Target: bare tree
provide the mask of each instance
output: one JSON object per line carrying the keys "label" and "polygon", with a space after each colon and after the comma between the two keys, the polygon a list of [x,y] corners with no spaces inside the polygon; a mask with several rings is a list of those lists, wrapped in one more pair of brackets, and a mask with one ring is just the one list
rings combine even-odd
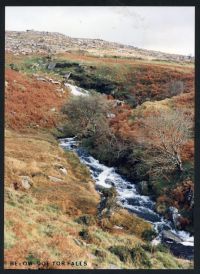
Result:
{"label": "bare tree", "polygon": [[80,135],[80,137],[92,135],[102,132],[103,133],[108,125],[107,118],[107,114],[111,107],[110,103],[102,96],[96,95],[91,96],[80,96],[74,97],[68,102],[64,106],[62,110],[68,117],[68,124],[70,124],[77,135]]}
{"label": "bare tree", "polygon": [[84,96],[72,97],[70,101],[65,104],[62,110],[66,115],[66,123],[64,127],[64,130],[66,134],[71,136],[75,135],[82,141],[82,145],[89,149],[90,153],[102,161],[106,161],[108,165],[112,165],[113,161],[119,161],[127,156],[128,152],[132,150],[132,143],[128,140],[123,138],[113,130],[112,126],[110,126],[110,122],[113,118],[107,115],[114,112],[114,100],[107,100],[104,96],[100,95],[93,95],[91,96]]}
{"label": "bare tree", "polygon": [[169,171],[173,169],[176,169],[181,172],[183,171],[183,166],[181,156],[181,151],[182,147],[186,142],[190,136],[192,125],[192,119],[190,115],[186,115],[183,111],[172,110],[170,111],[159,111],[148,117],[142,119],[144,127],[143,134],[143,142],[147,144],[151,148],[150,152],[148,156],[146,156],[145,162],[149,164],[152,168],[152,171],[156,173],[161,173],[165,171]]}

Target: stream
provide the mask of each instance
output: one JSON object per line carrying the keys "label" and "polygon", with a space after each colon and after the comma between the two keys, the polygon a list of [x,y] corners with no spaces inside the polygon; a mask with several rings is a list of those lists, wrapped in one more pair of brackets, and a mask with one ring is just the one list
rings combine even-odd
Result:
{"label": "stream", "polygon": [[[109,188],[113,186],[116,188],[118,195],[118,202],[122,207],[151,223],[156,231],[157,231],[158,235],[152,244],[158,244],[160,241],[168,245],[172,253],[176,256],[188,259],[193,259],[194,247],[194,237],[187,232],[183,231],[177,231],[174,226],[172,222],[166,219],[155,211],[155,202],[148,196],[141,195],[137,189],[137,185],[132,182],[127,180],[118,173],[114,167],[107,167],[106,165],[99,163],[99,161],[90,155],[82,148],[78,146],[78,143],[73,136],[73,138],[65,138],[59,139],[60,145],[64,150],[68,150],[76,152],[79,157],[80,161],[88,167],[90,171],[91,175],[94,180],[96,184],[96,190],[99,191],[100,187]],[[163,233],[165,230],[165,238],[163,238]],[[166,237],[167,234],[170,237]]]}

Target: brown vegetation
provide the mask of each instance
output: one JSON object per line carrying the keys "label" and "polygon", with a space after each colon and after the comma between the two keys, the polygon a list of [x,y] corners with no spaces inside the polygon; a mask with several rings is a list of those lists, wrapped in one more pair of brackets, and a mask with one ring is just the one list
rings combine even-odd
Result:
{"label": "brown vegetation", "polygon": [[17,130],[21,130],[27,128],[32,128],[36,127],[49,128],[55,127],[58,122],[62,118],[59,112],[60,108],[67,97],[67,93],[61,94],[56,91],[55,85],[48,83],[39,82],[35,78],[26,76],[26,75],[12,70],[10,69],[6,69],[5,79],[7,82],[7,86],[5,90],[5,117],[6,127]]}

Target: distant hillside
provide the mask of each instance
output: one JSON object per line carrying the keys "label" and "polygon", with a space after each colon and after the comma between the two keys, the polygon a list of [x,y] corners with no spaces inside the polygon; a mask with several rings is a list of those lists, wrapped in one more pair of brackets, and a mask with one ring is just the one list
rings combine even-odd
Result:
{"label": "distant hillside", "polygon": [[187,62],[193,62],[194,58],[193,57],[175,54],[163,53],[163,52],[141,49],[133,46],[120,44],[113,42],[109,42],[99,39],[73,38],[59,33],[53,32],[28,30],[26,31],[6,31],[5,40],[5,47],[6,51],[16,54],[46,53],[53,54],[74,51],[81,51],[79,52],[99,56],[103,56],[126,57],[139,59],[152,60],[162,60],[166,61]]}

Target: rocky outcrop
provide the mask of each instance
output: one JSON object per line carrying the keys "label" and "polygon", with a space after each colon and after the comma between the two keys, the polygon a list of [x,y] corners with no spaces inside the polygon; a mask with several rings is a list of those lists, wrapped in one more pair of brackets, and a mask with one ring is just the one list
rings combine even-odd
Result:
{"label": "rocky outcrop", "polygon": [[174,255],[182,258],[193,259],[194,253],[194,247],[189,245],[185,245],[183,244],[183,240],[178,236],[173,233],[174,232],[164,230],[162,233],[162,242],[166,244],[170,249],[171,251]]}
{"label": "rocky outcrop", "polygon": [[163,230],[162,235],[162,240],[167,243],[171,243],[172,242],[177,243],[181,243],[182,241],[182,239],[172,232],[168,230]]}
{"label": "rocky outcrop", "polygon": [[[154,60],[161,60],[187,62],[194,62],[194,57],[175,54],[170,54],[157,51],[148,50],[142,49],[129,45],[124,45],[117,43],[113,42],[109,42],[99,39],[72,38],[62,34],[54,32],[38,31],[31,30],[27,31],[6,31],[5,40],[5,48],[7,52],[12,52],[16,55],[22,54],[27,55],[34,53],[44,53],[50,55],[58,53],[64,53],[74,51],[78,51],[84,53],[91,53],[95,55],[102,56],[106,54],[111,55],[116,58],[120,56],[128,57],[133,58],[139,60],[143,59]],[[47,66],[50,70],[54,68],[56,64],[52,63]],[[67,67],[63,64],[57,64],[57,67]]]}

